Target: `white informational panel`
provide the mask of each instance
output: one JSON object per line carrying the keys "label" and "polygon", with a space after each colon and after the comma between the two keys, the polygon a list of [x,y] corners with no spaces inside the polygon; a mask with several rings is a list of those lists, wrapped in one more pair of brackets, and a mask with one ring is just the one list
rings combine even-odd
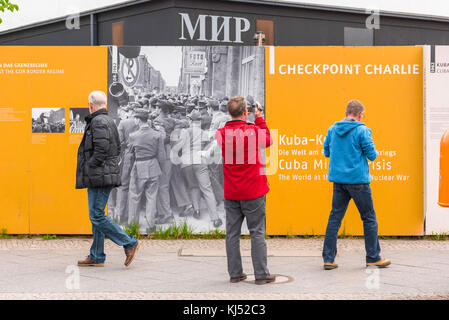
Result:
{"label": "white informational panel", "polygon": [[449,46],[424,46],[424,56],[423,54],[425,75],[424,80],[424,136],[425,146],[424,154],[425,178],[425,214],[426,218],[425,229],[426,234],[449,232],[449,209],[438,206],[439,176],[440,140],[445,130],[449,128]]}

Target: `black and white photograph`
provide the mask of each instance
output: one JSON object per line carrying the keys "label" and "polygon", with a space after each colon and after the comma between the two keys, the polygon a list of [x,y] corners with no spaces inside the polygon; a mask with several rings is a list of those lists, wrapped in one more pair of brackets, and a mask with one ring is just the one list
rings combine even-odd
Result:
{"label": "black and white photograph", "polygon": [[[245,97],[251,106],[256,100],[264,106],[264,49],[260,47],[212,46],[156,47],[124,47],[110,46],[109,54],[108,113],[116,120],[121,142],[122,185],[111,192],[108,204],[108,214],[122,226],[137,225],[141,234],[151,234],[155,229],[168,227],[174,223],[179,225],[185,223],[196,233],[202,233],[217,229],[225,230],[224,191],[223,186],[224,182],[222,164],[203,161],[197,164],[175,160],[186,158],[182,153],[194,143],[184,136],[194,140],[193,135],[186,134],[194,127],[201,132],[201,152],[208,148],[214,140],[215,132],[231,119],[227,111],[227,101],[232,97],[238,95]],[[254,121],[252,113],[247,121]]]}
{"label": "black and white photograph", "polygon": [[70,133],[84,133],[84,131],[86,123],[85,117],[87,117],[90,113],[88,108],[70,108]]}
{"label": "black and white photograph", "polygon": [[65,133],[65,108],[32,108],[32,133]]}

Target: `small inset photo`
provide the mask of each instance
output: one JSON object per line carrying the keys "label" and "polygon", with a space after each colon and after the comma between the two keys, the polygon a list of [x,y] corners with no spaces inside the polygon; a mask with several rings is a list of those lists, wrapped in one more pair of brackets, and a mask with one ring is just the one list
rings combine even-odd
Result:
{"label": "small inset photo", "polygon": [[86,124],[85,117],[89,115],[90,113],[88,108],[70,108],[70,133],[84,133],[84,131]]}
{"label": "small inset photo", "polygon": [[65,108],[32,108],[32,133],[65,133]]}

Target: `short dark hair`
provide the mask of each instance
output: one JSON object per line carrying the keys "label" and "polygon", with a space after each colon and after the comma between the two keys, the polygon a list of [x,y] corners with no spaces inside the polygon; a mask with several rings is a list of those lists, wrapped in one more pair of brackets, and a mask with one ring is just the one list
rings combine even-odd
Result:
{"label": "short dark hair", "polygon": [[218,100],[210,100],[208,104],[208,108],[209,106],[212,110],[217,111],[219,110],[219,105],[220,105]]}
{"label": "short dark hair", "polygon": [[360,101],[356,100],[352,100],[348,102],[346,110],[346,115],[350,115],[357,116],[363,112],[365,111],[365,109],[363,105]]}
{"label": "short dark hair", "polygon": [[235,118],[239,117],[243,115],[246,109],[246,100],[241,96],[234,96],[228,101],[227,105],[229,114],[231,115],[231,117]]}

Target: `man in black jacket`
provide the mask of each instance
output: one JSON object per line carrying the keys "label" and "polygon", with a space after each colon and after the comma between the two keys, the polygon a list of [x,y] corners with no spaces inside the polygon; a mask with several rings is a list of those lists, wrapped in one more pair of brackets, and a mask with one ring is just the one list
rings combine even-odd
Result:
{"label": "man in black jacket", "polygon": [[89,107],[90,115],[86,117],[86,125],[83,137],[78,150],[76,180],[76,189],[87,188],[88,193],[89,215],[92,224],[93,242],[90,251],[90,255],[84,260],[78,262],[78,266],[103,266],[106,256],[104,252],[104,240],[105,236],[118,245],[124,247],[126,257],[124,266],[129,266],[142,243],[126,233],[104,213],[111,189],[120,185],[120,170],[119,165],[120,143],[118,131],[114,122],[109,116],[106,108],[107,100],[105,93],[98,91],[94,91],[89,96]]}

